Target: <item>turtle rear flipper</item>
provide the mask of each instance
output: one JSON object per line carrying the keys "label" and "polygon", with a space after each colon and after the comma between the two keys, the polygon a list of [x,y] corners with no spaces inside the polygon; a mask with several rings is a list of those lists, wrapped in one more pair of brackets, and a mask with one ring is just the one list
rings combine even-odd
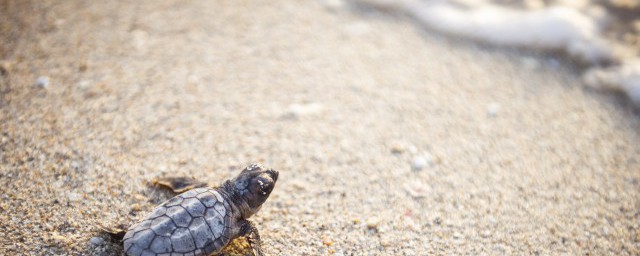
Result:
{"label": "turtle rear flipper", "polygon": [[118,241],[116,242],[122,241],[126,233],[126,225],[122,224],[115,226],[111,227],[98,224],[98,228],[100,229],[101,233],[107,234],[113,241]]}
{"label": "turtle rear flipper", "polygon": [[198,181],[192,178],[186,177],[160,177],[162,178],[157,178],[152,181],[153,185],[158,185],[162,187],[165,187],[171,190],[175,193],[182,193],[194,188],[205,187],[209,184],[202,182]]}

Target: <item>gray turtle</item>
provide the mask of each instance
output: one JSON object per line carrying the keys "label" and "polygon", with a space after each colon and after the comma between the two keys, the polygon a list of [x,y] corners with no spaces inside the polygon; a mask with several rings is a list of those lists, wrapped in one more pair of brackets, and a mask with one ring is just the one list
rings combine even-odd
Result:
{"label": "gray turtle", "polygon": [[254,224],[247,219],[257,212],[269,196],[278,178],[278,172],[271,169],[265,169],[259,165],[253,164],[244,169],[235,179],[225,181],[221,186],[215,188],[206,186],[206,184],[183,178],[170,178],[154,181],[154,183],[166,186],[177,192],[185,192],[174,197],[158,206],[143,220],[131,226],[123,237],[124,253],[130,256],[163,255],[191,255],[195,256],[214,255],[220,252],[233,239],[242,236],[247,236],[249,244],[255,255],[263,255],[260,246],[260,236]]}

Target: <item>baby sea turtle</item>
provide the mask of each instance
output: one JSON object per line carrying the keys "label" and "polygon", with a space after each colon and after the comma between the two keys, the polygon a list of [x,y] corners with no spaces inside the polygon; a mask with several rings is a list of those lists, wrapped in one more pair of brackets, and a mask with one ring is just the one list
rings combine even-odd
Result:
{"label": "baby sea turtle", "polygon": [[260,236],[254,224],[247,219],[256,213],[269,196],[274,187],[278,177],[278,172],[271,169],[266,169],[259,165],[253,164],[243,169],[238,176],[231,180],[227,180],[223,184],[216,188],[205,186],[206,184],[183,178],[170,178],[154,181],[154,183],[166,186],[177,192],[186,191],[159,205],[143,220],[131,226],[123,237],[124,253],[130,256],[163,255],[188,255],[201,256],[218,254],[232,239],[247,235],[249,244],[255,255],[263,255],[260,246]]}

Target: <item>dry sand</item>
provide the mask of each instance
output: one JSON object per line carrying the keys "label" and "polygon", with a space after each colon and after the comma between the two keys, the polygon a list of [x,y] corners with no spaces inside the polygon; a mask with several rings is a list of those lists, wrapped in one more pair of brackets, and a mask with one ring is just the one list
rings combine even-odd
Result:
{"label": "dry sand", "polygon": [[[191,176],[214,183],[232,177],[247,163],[260,162],[281,172],[276,189],[256,218],[267,255],[428,255],[432,254],[505,255],[640,255],[640,116],[622,97],[585,90],[570,65],[547,56],[537,56],[447,39],[412,26],[410,21],[364,9],[343,8],[315,1],[38,1],[15,1],[0,3],[2,71],[0,91],[0,255],[114,255],[119,249],[98,232],[97,224],[112,225],[136,221],[168,196],[147,184],[153,178],[167,174]],[[412,161],[424,167],[412,171]]]}

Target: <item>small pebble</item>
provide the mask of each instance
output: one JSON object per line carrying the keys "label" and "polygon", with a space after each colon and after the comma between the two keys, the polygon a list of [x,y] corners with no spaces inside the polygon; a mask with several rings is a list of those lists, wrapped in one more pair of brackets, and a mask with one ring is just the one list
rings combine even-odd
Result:
{"label": "small pebble", "polygon": [[134,211],[141,211],[142,209],[142,208],[139,204],[135,203],[131,205],[131,210]]}
{"label": "small pebble", "polygon": [[84,90],[82,91],[89,89],[91,86],[92,85],[90,81],[86,80],[79,81],[77,86],[80,90]]}
{"label": "small pebble", "polygon": [[415,157],[412,162],[412,168],[414,171],[418,171],[423,169],[426,165],[426,160],[424,157],[420,156],[416,157]]}
{"label": "small pebble", "polygon": [[72,161],[70,165],[72,167],[70,168],[76,169],[76,170],[80,168],[80,166],[81,166],[79,162],[75,161]]}
{"label": "small pebble", "polygon": [[135,194],[134,196],[133,194],[133,198],[138,201],[145,201],[147,198],[143,195],[139,194]]}
{"label": "small pebble", "polygon": [[49,78],[45,76],[41,76],[37,78],[36,82],[36,86],[40,87],[41,88],[48,88],[49,84]]}
{"label": "small pebble", "polygon": [[293,104],[289,105],[284,116],[286,118],[296,119],[302,116],[313,115],[318,114],[322,112],[324,108],[322,104],[316,103],[310,103],[308,104]]}
{"label": "small pebble", "polygon": [[77,193],[72,193],[74,192],[70,193],[67,196],[70,202],[71,201],[79,201],[81,199],[81,195]]}
{"label": "small pebble", "polygon": [[401,154],[407,150],[407,148],[400,144],[396,144],[398,143],[391,145],[391,149],[390,150],[392,154]]}
{"label": "small pebble", "polygon": [[322,242],[325,246],[332,246],[334,243],[335,242],[330,239],[326,237],[323,237]]}
{"label": "small pebble", "polygon": [[102,238],[98,237],[93,237],[90,239],[90,243],[96,246],[99,246],[104,244],[104,240]]}
{"label": "small pebble", "polygon": [[487,114],[491,117],[495,117],[498,113],[500,111],[501,107],[499,103],[492,103],[487,106]]}
{"label": "small pebble", "polygon": [[0,61],[0,75],[2,75],[3,76],[8,74],[11,67],[11,63],[7,61]]}
{"label": "small pebble", "polygon": [[367,228],[371,230],[377,231],[379,228],[380,224],[380,220],[374,217],[370,217],[372,218],[367,219],[366,224]]}
{"label": "small pebble", "polygon": [[406,189],[410,196],[414,197],[415,198],[424,198],[428,196],[429,195],[429,191],[424,188],[428,188],[424,184],[416,180],[406,185],[405,186]]}
{"label": "small pebble", "polygon": [[433,165],[433,158],[431,155],[427,154],[424,155],[418,156],[416,156],[412,161],[412,170],[417,171],[419,171],[423,169],[428,165],[430,166]]}

